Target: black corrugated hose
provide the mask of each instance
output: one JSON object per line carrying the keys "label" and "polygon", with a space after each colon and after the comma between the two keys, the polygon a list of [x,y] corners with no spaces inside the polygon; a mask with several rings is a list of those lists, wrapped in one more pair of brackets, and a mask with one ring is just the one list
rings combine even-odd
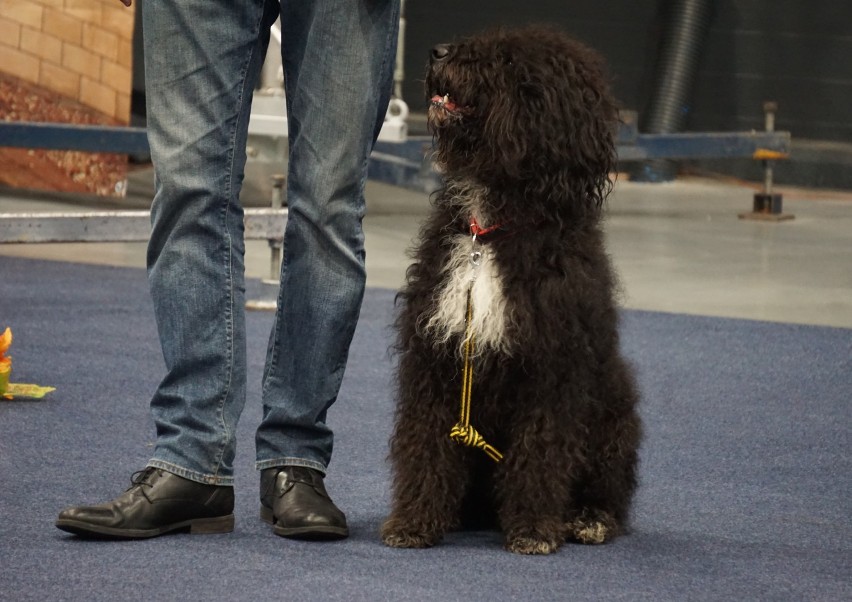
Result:
{"label": "black corrugated hose", "polygon": [[[655,71],[655,82],[647,112],[640,119],[640,130],[645,133],[669,133],[682,131],[689,113],[697,70],[705,45],[713,14],[714,0],[662,0],[665,14]],[[673,180],[676,174],[676,164],[669,160],[657,160],[644,163],[630,175],[633,180],[653,182]]]}

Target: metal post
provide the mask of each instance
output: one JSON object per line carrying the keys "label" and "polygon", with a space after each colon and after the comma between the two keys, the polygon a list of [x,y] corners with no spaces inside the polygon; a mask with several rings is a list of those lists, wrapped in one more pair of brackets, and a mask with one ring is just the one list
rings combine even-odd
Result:
{"label": "metal post", "polygon": [[402,87],[404,80],[404,51],[406,27],[405,10],[405,0],[400,0],[400,12],[398,36],[396,59],[394,73],[394,97],[398,99],[402,99]]}
{"label": "metal post", "polygon": [[[270,265],[270,277],[262,281],[266,284],[279,284],[280,280],[280,276],[283,244],[283,231],[280,236],[268,239],[271,254]],[[280,174],[271,176],[272,189],[271,202],[272,209],[281,209],[284,204],[284,187],[286,180],[285,176]]]}
{"label": "metal post", "polygon": [[[782,194],[773,192],[774,160],[779,157],[771,151],[763,151],[759,149],[753,157],[761,160],[764,172],[763,191],[754,194],[753,209],[751,213],[740,214],[739,217],[745,219],[756,219],[774,221],[780,221],[793,219],[795,215],[782,213]],[[770,133],[775,132],[775,116],[778,109],[777,103],[773,101],[767,101],[762,104],[765,116],[765,132]]]}
{"label": "metal post", "polygon": [[[765,114],[765,132],[774,132],[775,116],[777,109],[777,103],[773,102],[765,102],[763,106]],[[770,159],[763,160],[764,176],[764,194],[768,195],[772,195],[773,173],[773,164]]]}
{"label": "metal post", "polygon": [[[280,279],[284,234],[283,228],[280,232],[276,232],[267,239],[270,249],[271,256],[270,261],[270,274],[268,279],[262,279],[262,285],[269,285],[263,288],[272,294],[267,298],[247,300],[245,306],[247,310],[274,311],[277,307],[277,295]],[[280,174],[274,174],[270,179],[272,184],[271,205],[273,211],[282,209],[286,203],[284,198],[286,177]]]}

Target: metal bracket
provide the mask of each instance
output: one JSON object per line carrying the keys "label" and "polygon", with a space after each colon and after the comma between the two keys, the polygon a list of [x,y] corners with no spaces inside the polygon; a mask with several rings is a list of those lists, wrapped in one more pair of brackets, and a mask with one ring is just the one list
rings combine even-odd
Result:
{"label": "metal bracket", "polygon": [[[151,230],[150,213],[146,211],[105,211],[70,213],[61,212],[47,213],[0,213],[0,243],[121,242],[144,242],[149,239]],[[246,209],[244,214],[245,238],[250,239],[282,240],[287,218],[287,209],[261,209]]]}

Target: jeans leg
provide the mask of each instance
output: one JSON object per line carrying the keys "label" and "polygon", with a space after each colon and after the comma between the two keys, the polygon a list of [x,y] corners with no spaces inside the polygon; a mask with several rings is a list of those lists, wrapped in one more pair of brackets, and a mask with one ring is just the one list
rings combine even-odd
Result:
{"label": "jeans leg", "polygon": [[256,436],[258,469],[290,464],[301,465],[325,471],[332,453],[333,433],[326,423],[326,412],[337,398],[365,288],[363,220],[365,206],[363,193],[369,155],[382,124],[391,92],[399,16],[398,0],[319,0],[312,2],[283,0],[281,4],[284,67],[289,129],[288,217],[277,311],[269,344],[263,384],[263,419]]}
{"label": "jeans leg", "polygon": [[236,3],[225,0],[157,0],[143,3],[143,16],[148,132],[155,172],[156,192],[152,207],[152,232],[148,249],[149,282],[167,372],[152,399],[151,408],[157,431],[157,443],[150,464],[198,482],[232,484],[236,426],[245,402],[246,358],[245,346],[243,209],[238,198],[245,166],[245,147],[252,92],[264,59],[271,25],[278,13],[278,2],[251,0]]}

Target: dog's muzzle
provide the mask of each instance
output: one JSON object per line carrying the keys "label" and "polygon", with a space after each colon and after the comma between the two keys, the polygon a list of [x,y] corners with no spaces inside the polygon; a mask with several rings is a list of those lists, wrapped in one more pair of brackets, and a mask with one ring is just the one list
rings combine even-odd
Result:
{"label": "dog's muzzle", "polygon": [[445,95],[435,94],[431,99],[430,103],[432,107],[441,108],[450,113],[458,111],[458,107],[455,103],[451,101],[449,95]]}
{"label": "dog's muzzle", "polygon": [[[452,97],[449,90],[443,89],[431,89],[429,116],[433,125],[438,125],[450,120],[456,120],[470,112],[470,108],[459,104]],[[431,86],[440,87],[447,86],[446,76],[447,64],[453,57],[456,47],[451,44],[438,44],[432,48],[430,55],[429,74],[427,80]]]}

